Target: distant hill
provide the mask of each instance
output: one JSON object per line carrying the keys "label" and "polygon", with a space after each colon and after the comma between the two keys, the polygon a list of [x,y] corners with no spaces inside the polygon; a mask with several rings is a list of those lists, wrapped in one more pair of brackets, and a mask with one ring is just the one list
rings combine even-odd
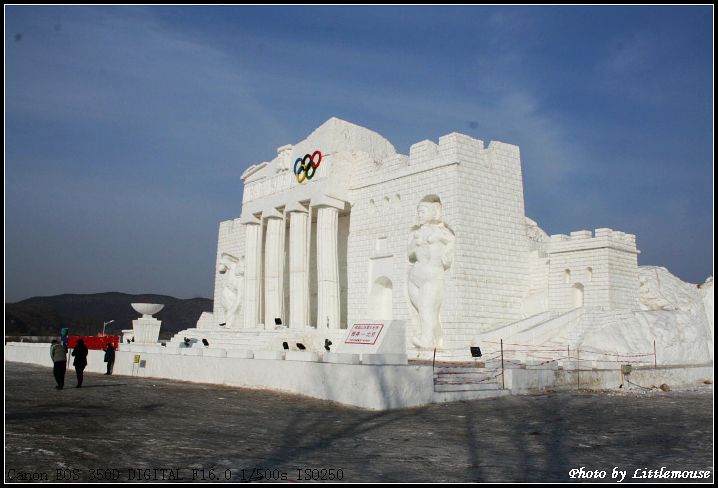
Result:
{"label": "distant hill", "polygon": [[159,338],[167,339],[180,330],[194,327],[201,313],[205,311],[212,312],[213,300],[202,298],[182,299],[161,295],[134,295],[115,292],[95,294],[67,294],[45,297],[34,297],[14,303],[5,303],[5,335],[57,336],[62,327],[69,327],[71,335],[96,335],[102,331],[103,322],[114,320],[106,329],[107,334],[120,335],[122,329],[132,329],[132,321],[140,316],[129,304],[134,303],[165,303],[164,309],[153,317],[163,321]]}

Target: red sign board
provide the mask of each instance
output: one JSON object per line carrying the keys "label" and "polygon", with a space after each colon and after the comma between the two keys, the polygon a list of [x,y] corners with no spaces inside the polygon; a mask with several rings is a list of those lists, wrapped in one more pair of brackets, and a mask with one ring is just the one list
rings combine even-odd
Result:
{"label": "red sign board", "polygon": [[363,344],[372,345],[376,342],[383,327],[383,324],[354,324],[345,341],[346,344]]}

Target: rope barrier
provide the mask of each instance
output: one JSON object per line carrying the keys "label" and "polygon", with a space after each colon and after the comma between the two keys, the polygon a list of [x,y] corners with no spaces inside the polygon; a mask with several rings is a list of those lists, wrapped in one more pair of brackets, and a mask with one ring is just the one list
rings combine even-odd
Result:
{"label": "rope barrier", "polygon": [[[557,347],[552,345],[550,346],[539,346],[530,344],[510,343],[504,343],[504,345],[524,346],[528,347],[537,348],[554,348]],[[482,341],[486,343],[496,344],[500,344],[500,342],[490,341]]]}
{"label": "rope barrier", "polygon": [[500,371],[498,374],[479,380],[475,380],[459,382],[443,381],[436,381],[440,379],[435,377],[435,384],[450,385],[479,384],[489,382],[501,376]]}
{"label": "rope barrier", "polygon": [[[516,366],[522,368],[540,368],[548,364],[565,363],[557,366],[569,373],[576,373],[577,388],[581,390],[580,379],[580,372],[591,372],[596,367],[580,367],[584,363],[618,363],[649,364],[649,361],[656,365],[656,349],[654,340],[652,353],[638,352],[625,353],[597,351],[592,349],[575,348],[572,352],[569,344],[566,349],[560,348],[555,345],[545,346],[538,346],[529,344],[505,343],[501,342],[489,341],[484,342],[498,345],[501,349],[493,351],[482,358],[483,367],[467,368],[456,368],[464,370],[454,371],[434,371],[433,385],[478,385],[496,380],[499,376],[503,377],[500,388],[505,388],[504,379],[505,370],[508,366],[512,369]],[[494,376],[490,376],[480,379],[471,379],[467,381],[446,381],[459,378],[451,375],[486,373],[489,371],[497,372]],[[500,370],[495,363],[493,368],[485,368],[488,362],[496,363],[501,360]],[[626,383],[647,390],[651,389],[636,384],[625,378]],[[516,349],[504,349],[505,346],[514,346]],[[536,364],[526,364],[529,360]],[[575,367],[565,368],[575,363]],[[507,355],[515,357],[508,360]]]}
{"label": "rope barrier", "polygon": [[642,388],[645,390],[651,391],[653,389],[645,387],[644,387],[635,383],[631,382],[626,376],[625,380],[627,383],[637,387]]}
{"label": "rope barrier", "polygon": [[502,355],[498,354],[494,356],[493,356],[483,359],[484,362],[495,360],[497,360],[501,358],[501,356]]}
{"label": "rope barrier", "polygon": [[[504,346],[520,346],[528,349],[504,349],[504,352],[524,352],[529,351],[552,352],[562,352],[566,350],[562,348],[558,348],[554,345],[548,346],[541,346],[529,344],[511,343],[503,342]],[[591,353],[603,355],[609,355],[621,357],[634,357],[653,356],[654,352],[635,352],[617,353],[597,351],[590,349],[579,348],[581,352]],[[494,344],[500,344],[499,342],[493,341],[484,341],[485,343]]]}
{"label": "rope barrier", "polygon": [[534,351],[539,352],[564,352],[564,350],[562,349],[506,349],[505,348],[504,353],[509,352],[530,352]]}
{"label": "rope barrier", "polygon": [[[587,359],[589,360],[585,360],[585,361],[593,361],[611,363],[625,363],[628,361],[622,360],[605,360]],[[642,363],[650,364],[650,361],[642,361],[644,362],[638,361],[631,361],[631,363],[644,364]],[[584,359],[581,360],[584,361],[584,360]]]}
{"label": "rope barrier", "polygon": [[620,357],[641,357],[654,356],[654,353],[614,353],[595,351],[588,349],[581,349],[581,352],[585,352],[593,354],[606,355]]}

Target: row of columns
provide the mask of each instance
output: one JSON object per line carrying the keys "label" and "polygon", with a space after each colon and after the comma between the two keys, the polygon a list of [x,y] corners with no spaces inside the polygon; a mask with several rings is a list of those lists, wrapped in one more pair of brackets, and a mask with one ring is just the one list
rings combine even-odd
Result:
{"label": "row of columns", "polygon": [[[287,215],[289,220],[289,324],[290,329],[310,325],[310,302],[311,296],[309,287],[311,223],[310,208],[317,208],[316,242],[317,286],[317,327],[340,328],[340,296],[338,251],[339,209],[344,208],[344,202],[326,196],[322,201],[313,204],[309,209],[298,203],[286,207],[284,213],[275,210],[263,213],[261,217],[243,216],[242,221],[245,227],[245,259],[244,316],[243,327],[254,328],[261,323],[273,325],[275,317],[280,317],[285,323],[284,298],[285,228]],[[262,224],[266,221],[266,242],[263,242]]]}

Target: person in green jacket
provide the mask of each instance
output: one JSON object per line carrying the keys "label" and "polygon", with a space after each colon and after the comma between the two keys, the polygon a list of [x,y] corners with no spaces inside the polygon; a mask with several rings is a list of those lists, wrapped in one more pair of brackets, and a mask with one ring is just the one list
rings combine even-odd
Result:
{"label": "person in green jacket", "polygon": [[52,340],[50,351],[51,358],[54,364],[53,373],[57,384],[56,389],[62,389],[64,386],[64,382],[67,365],[67,352],[63,346],[56,340]]}

